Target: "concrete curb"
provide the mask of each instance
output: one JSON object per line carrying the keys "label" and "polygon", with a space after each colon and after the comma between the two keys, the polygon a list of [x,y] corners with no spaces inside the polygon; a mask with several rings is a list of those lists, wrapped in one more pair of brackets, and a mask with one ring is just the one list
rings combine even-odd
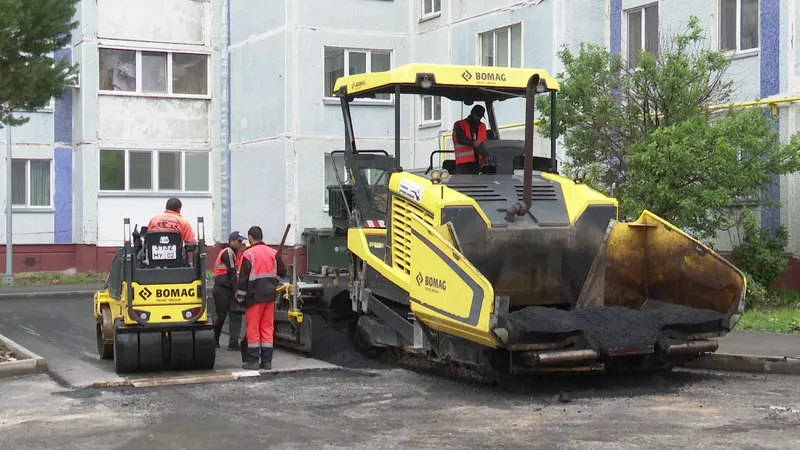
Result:
{"label": "concrete curb", "polygon": [[315,372],[332,372],[349,370],[339,366],[329,367],[273,369],[269,370],[259,370],[219,371],[202,374],[179,375],[150,378],[126,379],[118,379],[93,383],[90,387],[95,389],[116,388],[122,387],[145,388],[199,384],[219,382],[227,382],[259,378],[264,378],[284,374],[291,374]]}
{"label": "concrete curb", "polygon": [[766,356],[720,353],[712,353],[699,358],[695,360],[684,363],[682,367],[701,369],[743,372],[767,374],[771,373],[778,374],[800,375],[800,358],[781,356]]}
{"label": "concrete curb", "polygon": [[35,298],[78,298],[93,297],[96,291],[92,290],[80,290],[76,291],[55,291],[51,292],[37,291],[13,293],[0,293],[0,301],[5,300],[13,300]]}
{"label": "concrete curb", "polygon": [[4,378],[22,375],[34,374],[47,372],[47,368],[46,361],[40,356],[28,350],[0,333],[0,343],[11,350],[17,355],[18,361],[4,362],[0,363],[0,378]]}
{"label": "concrete curb", "polygon": [[[78,298],[93,297],[96,292],[103,289],[102,287],[90,290],[84,289],[79,289],[72,291],[39,291],[35,290],[35,287],[31,287],[31,290],[27,291],[13,292],[3,292],[0,288],[0,301],[7,300],[13,300],[35,298]],[[213,283],[206,285],[209,292],[213,289]]]}

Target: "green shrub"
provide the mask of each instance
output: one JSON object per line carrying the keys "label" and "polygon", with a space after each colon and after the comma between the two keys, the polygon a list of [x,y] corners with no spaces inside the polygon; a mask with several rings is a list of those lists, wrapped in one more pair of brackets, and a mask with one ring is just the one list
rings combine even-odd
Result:
{"label": "green shrub", "polygon": [[733,248],[731,255],[734,264],[743,271],[749,274],[748,283],[756,282],[765,288],[769,288],[785,271],[788,265],[788,259],[784,254],[784,250],[788,242],[789,235],[785,227],[781,225],[775,233],[760,228],[756,223],[756,217],[752,214],[747,214],[743,216],[742,229],[742,236],[740,244]]}
{"label": "green shrub", "polygon": [[759,282],[752,277],[749,273],[745,272],[745,274],[747,281],[747,286],[745,300],[746,311],[757,309],[763,309],[771,304],[771,292]]}

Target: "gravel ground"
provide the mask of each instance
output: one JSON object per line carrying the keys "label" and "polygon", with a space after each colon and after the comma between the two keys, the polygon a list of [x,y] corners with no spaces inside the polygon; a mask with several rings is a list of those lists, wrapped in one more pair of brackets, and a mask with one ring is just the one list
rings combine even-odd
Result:
{"label": "gravel ground", "polygon": [[795,379],[777,376],[724,375],[682,371],[664,374],[540,378],[513,391],[474,386],[392,368],[372,377],[341,372],[325,374],[285,376],[259,381],[135,390],[65,391],[43,376],[7,380],[0,385],[4,406],[0,411],[0,448],[123,449],[270,449],[521,448],[571,449],[576,448],[800,448],[800,383]]}

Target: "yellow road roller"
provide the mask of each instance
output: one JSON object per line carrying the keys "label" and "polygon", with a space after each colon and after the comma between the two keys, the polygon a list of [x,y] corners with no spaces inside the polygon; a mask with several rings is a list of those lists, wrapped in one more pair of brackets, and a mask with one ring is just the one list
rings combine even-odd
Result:
{"label": "yellow road roller", "polygon": [[113,359],[116,373],[153,372],[165,370],[209,370],[214,368],[216,353],[212,322],[209,318],[206,295],[205,265],[206,255],[203,217],[198,217],[198,242],[184,243],[179,231],[147,231],[146,227],[131,232],[130,219],[124,218],[124,244],[112,261],[104,290],[94,295],[94,307],[98,352],[102,359]]}
{"label": "yellow road roller", "polygon": [[[570,178],[559,174],[555,139],[542,149],[545,156],[534,156],[536,98],[549,97],[552,116],[556,115],[557,80],[541,69],[423,64],[408,64],[386,72],[351,75],[337,79],[333,94],[339,98],[343,118],[345,174],[330,190],[330,212],[336,227],[346,230],[350,264],[345,273],[322,279],[319,287],[302,289],[303,305],[310,305],[316,291],[315,307],[332,310],[330,316],[351,317],[356,341],[370,353],[380,353],[440,364],[468,377],[493,379],[502,374],[521,375],[539,372],[664,368],[718,349],[716,339],[732,330],[743,312],[746,280],[742,272],[696,239],[646,210],[634,221],[620,221],[617,200],[591,189],[580,176]],[[487,139],[474,147],[466,144],[457,151],[474,155],[479,164],[458,167],[451,158],[434,169],[433,154],[454,154],[454,150],[432,149],[429,168],[409,169],[401,167],[401,150],[407,147],[401,132],[408,130],[400,99],[421,96],[448,99],[465,105],[482,104],[488,119]],[[395,141],[393,151],[362,148],[355,133],[350,104],[356,99],[393,96]],[[525,105],[525,139],[505,139],[494,114],[497,103],[516,100]]]}

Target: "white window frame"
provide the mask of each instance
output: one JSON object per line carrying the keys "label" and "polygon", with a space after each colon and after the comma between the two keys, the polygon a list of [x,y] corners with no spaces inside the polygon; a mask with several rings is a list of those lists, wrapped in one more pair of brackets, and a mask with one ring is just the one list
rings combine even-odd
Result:
{"label": "white window frame", "polygon": [[[324,102],[338,105],[340,101],[337,97],[329,96],[325,89],[325,84],[324,79],[327,75],[325,64],[325,49],[339,49],[344,51],[344,68],[345,72],[343,77],[349,76],[349,55],[351,52],[366,53],[366,73],[371,73],[371,53],[376,52],[389,53],[390,61],[389,71],[395,68],[395,55],[393,49],[345,47],[332,45],[323,46],[322,54],[323,68],[323,81],[322,85]],[[394,94],[390,94],[390,99],[364,98],[359,98],[353,101],[351,105],[394,105]]]}
{"label": "white window frame", "polygon": [[758,45],[754,48],[743,50],[741,48],[741,24],[742,0],[736,0],[736,14],[735,18],[736,30],[736,48],[731,50],[722,48],[722,23],[723,19],[722,6],[722,0],[717,0],[717,11],[718,17],[716,25],[717,27],[717,39],[718,41],[717,48],[728,56],[739,55],[748,56],[758,54],[762,44],[762,32],[760,20],[761,4],[761,0],[757,0],[758,10],[758,19],[757,23],[758,35]]}
{"label": "white window frame", "polygon": [[[421,95],[420,98],[420,128],[424,128],[442,124],[442,97],[431,95]],[[425,114],[425,98],[431,98],[431,102],[432,110],[431,108],[432,115],[430,119],[426,119]],[[438,99],[440,106],[439,110],[440,112],[440,117],[438,118],[435,117],[436,108],[435,107],[435,101]]]}
{"label": "white window frame", "polygon": [[[627,66],[631,60],[630,49],[628,44],[628,40],[630,25],[630,14],[632,13],[641,12],[641,33],[640,38],[641,46],[639,50],[644,51],[646,50],[647,27],[646,24],[646,13],[645,9],[652,6],[658,7],[659,22],[661,13],[659,1],[655,1],[653,2],[634,7],[624,11],[625,17],[624,35],[625,37],[624,43],[625,47],[625,62]],[[659,24],[659,53],[660,51],[660,22]]]}
{"label": "white window frame", "polygon": [[[327,183],[325,179],[326,171],[326,165],[331,163],[331,152],[324,152],[323,155],[322,175],[321,177],[323,185],[322,188],[322,202],[323,206],[322,208],[323,212],[329,212],[329,201],[325,196],[327,189]],[[345,155],[343,153],[339,153],[334,157],[334,163],[336,162],[335,157],[341,157],[343,165],[344,177],[341,181],[346,184],[349,180],[349,174],[346,167],[345,159]]]}
{"label": "white window frame", "polygon": [[[123,46],[103,45],[98,45],[98,68],[95,70],[99,71],[100,59],[100,50],[104,49],[108,50],[131,51],[135,52],[136,70],[136,91],[122,91],[104,90],[100,88],[100,81],[98,77],[98,95],[125,96],[166,98],[177,98],[210,100],[212,91],[212,73],[211,54],[209,51],[191,50],[168,50],[156,48],[132,48]],[[201,55],[206,57],[207,84],[206,89],[207,94],[193,94],[173,93],[173,54],[186,54]],[[166,72],[167,92],[142,92],[142,52],[149,53],[163,53],[167,55],[167,68]]]}
{"label": "white window frame", "polygon": [[[24,161],[26,173],[25,186],[26,201],[24,205],[20,204],[12,204],[12,211],[17,210],[50,211],[54,210],[54,186],[55,180],[54,171],[54,163],[52,158],[16,158],[12,157],[12,163],[15,161]],[[50,185],[49,202],[50,204],[45,206],[31,205],[30,201],[31,161],[47,161],[50,163],[49,170]]]}
{"label": "white window frame", "polygon": [[[481,45],[482,36],[489,34],[493,34],[493,47],[494,61],[496,64],[497,58],[497,34],[501,32],[506,32],[508,35],[508,47],[507,49],[508,67],[513,69],[512,62],[512,36],[511,34],[512,28],[518,26],[520,29],[520,54],[519,56],[520,66],[524,66],[523,59],[525,54],[524,49],[524,31],[522,22],[518,21],[505,26],[477,33],[477,50],[476,54],[477,60],[477,65],[483,66],[482,43]],[[505,67],[494,64],[490,66],[485,67]]]}
{"label": "white window frame", "polygon": [[[441,16],[441,11],[442,7],[441,0],[440,0],[439,5],[439,9],[436,11],[435,0],[420,0],[420,22],[432,19]],[[425,9],[425,4],[427,1],[431,1],[431,11],[426,13]]]}
{"label": "white window frame", "polygon": [[[100,151],[124,151],[124,190],[103,190],[100,184],[100,174],[98,170],[98,192],[107,196],[121,195],[140,195],[145,196],[171,194],[177,193],[186,196],[210,196],[213,188],[212,181],[213,162],[211,159],[212,153],[210,149],[181,149],[163,148],[157,149],[143,148],[99,147],[98,152],[97,167],[100,168]],[[186,191],[186,157],[187,153],[202,153],[207,154],[209,159],[208,172],[208,191]],[[159,190],[159,152],[170,153],[180,153],[181,168],[182,172],[181,186],[180,190]],[[151,189],[130,189],[130,152],[143,153],[151,153]]]}

